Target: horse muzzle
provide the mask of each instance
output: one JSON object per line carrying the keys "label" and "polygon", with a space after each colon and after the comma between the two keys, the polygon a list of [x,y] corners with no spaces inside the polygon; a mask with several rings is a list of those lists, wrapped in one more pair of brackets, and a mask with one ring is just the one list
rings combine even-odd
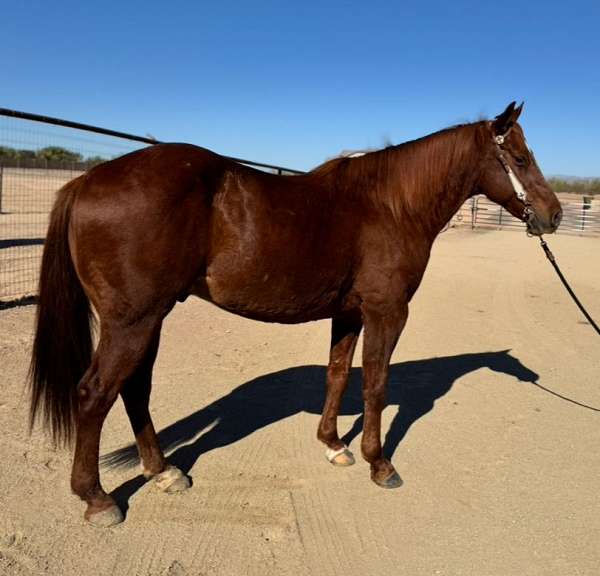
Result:
{"label": "horse muzzle", "polygon": [[532,235],[536,236],[540,236],[543,234],[550,234],[555,232],[558,228],[562,220],[563,213],[560,208],[548,218],[542,218],[537,212],[532,212],[526,222],[527,226],[527,232]]}

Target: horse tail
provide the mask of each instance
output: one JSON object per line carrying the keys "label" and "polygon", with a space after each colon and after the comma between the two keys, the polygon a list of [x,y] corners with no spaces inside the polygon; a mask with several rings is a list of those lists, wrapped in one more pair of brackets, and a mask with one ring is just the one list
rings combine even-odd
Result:
{"label": "horse tail", "polygon": [[30,431],[34,425],[39,414],[44,427],[50,429],[55,443],[61,445],[70,444],[75,427],[75,417],[77,409],[77,384],[91,363],[92,347],[92,334],[91,325],[93,317],[90,305],[78,277],[73,263],[69,246],[69,225],[73,203],[82,181],[78,177],[64,186],[59,192],[51,214],[42,259],[35,333],[29,377],[31,399],[30,412]]}

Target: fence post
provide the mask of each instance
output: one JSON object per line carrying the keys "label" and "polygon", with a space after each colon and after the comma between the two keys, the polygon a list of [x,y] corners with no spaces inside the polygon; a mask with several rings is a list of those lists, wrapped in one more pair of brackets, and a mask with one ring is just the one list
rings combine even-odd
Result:
{"label": "fence post", "polygon": [[591,208],[591,204],[592,198],[590,197],[583,196],[582,201],[582,212],[581,229],[582,233],[585,229],[586,223],[586,218],[587,210]]}
{"label": "fence post", "polygon": [[3,165],[4,164],[0,163],[0,214],[4,213],[3,212],[3,205],[2,207],[3,201],[2,203],[3,197]]}

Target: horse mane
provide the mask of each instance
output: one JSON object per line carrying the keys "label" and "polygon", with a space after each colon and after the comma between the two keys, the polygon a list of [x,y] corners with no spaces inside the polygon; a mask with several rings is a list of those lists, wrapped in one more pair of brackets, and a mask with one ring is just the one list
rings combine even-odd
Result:
{"label": "horse mane", "polygon": [[326,161],[308,173],[309,177],[326,180],[337,194],[368,196],[375,204],[385,204],[397,217],[408,211],[412,213],[441,199],[437,197],[441,193],[448,197],[457,186],[464,187],[464,177],[465,161],[471,171],[475,171],[480,156],[476,153],[483,144],[483,121],[473,123],[456,125],[417,139],[354,157],[343,156]]}

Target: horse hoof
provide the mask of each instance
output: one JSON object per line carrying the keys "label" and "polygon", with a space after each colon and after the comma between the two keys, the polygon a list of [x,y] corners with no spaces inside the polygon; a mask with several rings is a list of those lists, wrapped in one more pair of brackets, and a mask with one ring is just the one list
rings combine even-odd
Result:
{"label": "horse hoof", "polygon": [[329,449],[326,452],[326,458],[332,465],[340,467],[345,467],[353,465],[355,461],[354,457],[351,451],[344,445],[343,447],[337,450]]}
{"label": "horse hoof", "polygon": [[382,480],[377,479],[375,476],[371,479],[379,486],[383,488],[390,489],[397,488],[402,486],[403,482],[398,473],[395,471],[386,478]]}
{"label": "horse hoof", "polygon": [[91,524],[95,526],[104,528],[113,526],[124,521],[124,517],[121,511],[117,505],[112,505],[110,507],[95,513],[85,514],[85,519]]}
{"label": "horse hoof", "polygon": [[174,466],[169,466],[162,472],[155,476],[155,482],[158,488],[162,491],[169,494],[180,492],[189,488],[191,484],[189,478],[179,469]]}
{"label": "horse hoof", "polygon": [[191,485],[190,481],[185,475],[177,479],[163,491],[170,494],[181,492],[187,490]]}

